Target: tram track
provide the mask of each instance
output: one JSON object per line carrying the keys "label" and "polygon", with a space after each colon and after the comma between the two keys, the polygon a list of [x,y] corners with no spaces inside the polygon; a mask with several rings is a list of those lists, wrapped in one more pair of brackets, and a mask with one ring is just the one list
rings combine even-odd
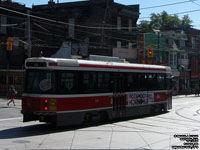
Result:
{"label": "tram track", "polygon": [[[116,126],[118,126],[128,128],[139,129],[142,131],[136,131],[136,132],[141,138],[144,143],[145,143],[147,144],[140,147],[135,148],[138,149],[146,149],[146,147],[149,147],[151,150],[151,147],[155,144],[164,143],[162,142],[168,141],[173,139],[173,135],[177,133],[166,133],[155,131],[143,129],[138,128],[134,127],[131,127],[123,125],[113,124]],[[142,133],[146,132],[144,133],[149,133],[153,134],[151,133],[165,135],[166,137],[166,135],[170,137],[168,138],[166,138],[161,140],[157,140],[154,142],[148,143],[148,142],[142,135]],[[169,128],[172,129],[174,128]],[[169,144],[170,146],[170,143]]]}
{"label": "tram track", "polygon": [[200,110],[199,108],[196,112],[199,116],[200,114]]}
{"label": "tram track", "polygon": [[[194,127],[200,128],[200,125],[194,125],[186,124],[178,122],[174,122],[177,121],[181,121],[185,122],[186,121],[182,120],[170,118],[159,117],[157,118],[165,119],[167,120],[160,120],[149,118],[147,118],[147,120],[154,121],[154,122],[158,122],[159,123],[160,122],[161,123],[165,122],[166,123],[177,125],[185,126]],[[187,122],[190,123],[194,123],[191,121]]]}
{"label": "tram track", "polygon": [[185,119],[197,122],[200,122],[200,120],[193,119],[184,115],[183,116],[180,112],[184,109],[189,107],[183,107],[181,108],[180,108],[176,110],[175,109],[175,114]]}

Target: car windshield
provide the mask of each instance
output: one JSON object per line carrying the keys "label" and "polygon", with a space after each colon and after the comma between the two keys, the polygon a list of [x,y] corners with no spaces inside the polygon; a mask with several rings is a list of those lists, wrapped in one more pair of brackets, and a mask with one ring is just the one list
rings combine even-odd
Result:
{"label": "car windshield", "polygon": [[26,72],[26,76],[27,80],[26,78],[25,92],[30,93],[39,93],[37,94],[46,93],[54,93],[55,91],[55,73],[52,71],[33,70],[29,70]]}

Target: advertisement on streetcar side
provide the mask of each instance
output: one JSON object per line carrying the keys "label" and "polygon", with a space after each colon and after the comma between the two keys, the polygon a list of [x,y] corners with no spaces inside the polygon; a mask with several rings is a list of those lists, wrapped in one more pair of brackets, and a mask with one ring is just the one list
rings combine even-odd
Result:
{"label": "advertisement on streetcar side", "polygon": [[131,94],[128,94],[128,106],[133,106],[137,105],[150,104],[154,102],[154,93],[135,93]]}

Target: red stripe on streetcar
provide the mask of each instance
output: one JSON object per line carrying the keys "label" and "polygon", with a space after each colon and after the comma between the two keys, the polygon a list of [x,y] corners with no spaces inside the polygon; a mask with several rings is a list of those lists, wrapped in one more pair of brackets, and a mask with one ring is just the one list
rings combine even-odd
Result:
{"label": "red stripe on streetcar", "polygon": [[[64,98],[66,97],[60,98],[55,98],[57,107],[57,111],[67,111],[80,110],[93,109],[109,107],[112,107],[110,96],[98,96],[96,97],[86,97],[68,98]],[[43,111],[44,108],[46,110],[45,106],[46,107],[47,107],[44,102],[49,98],[35,98],[23,97],[22,105],[24,110],[39,111]]]}
{"label": "red stripe on streetcar", "polygon": [[57,66],[59,64],[55,63],[48,63],[49,66]]}

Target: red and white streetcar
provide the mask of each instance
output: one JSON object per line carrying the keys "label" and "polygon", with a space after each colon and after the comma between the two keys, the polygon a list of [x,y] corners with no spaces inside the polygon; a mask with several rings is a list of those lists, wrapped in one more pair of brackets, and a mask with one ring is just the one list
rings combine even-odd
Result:
{"label": "red and white streetcar", "polygon": [[62,59],[38,57],[39,58],[28,58],[25,63],[26,67],[26,75],[24,92],[22,96],[22,105],[23,121],[25,122],[34,120],[38,120],[42,122],[47,122],[54,123],[58,126],[79,124],[98,119],[103,120],[107,119],[111,120],[119,118],[129,117],[148,114],[153,112],[162,111],[166,111],[172,108],[171,76],[172,76],[170,67],[154,65],[133,64],[129,63],[84,60],[68,59]]}

